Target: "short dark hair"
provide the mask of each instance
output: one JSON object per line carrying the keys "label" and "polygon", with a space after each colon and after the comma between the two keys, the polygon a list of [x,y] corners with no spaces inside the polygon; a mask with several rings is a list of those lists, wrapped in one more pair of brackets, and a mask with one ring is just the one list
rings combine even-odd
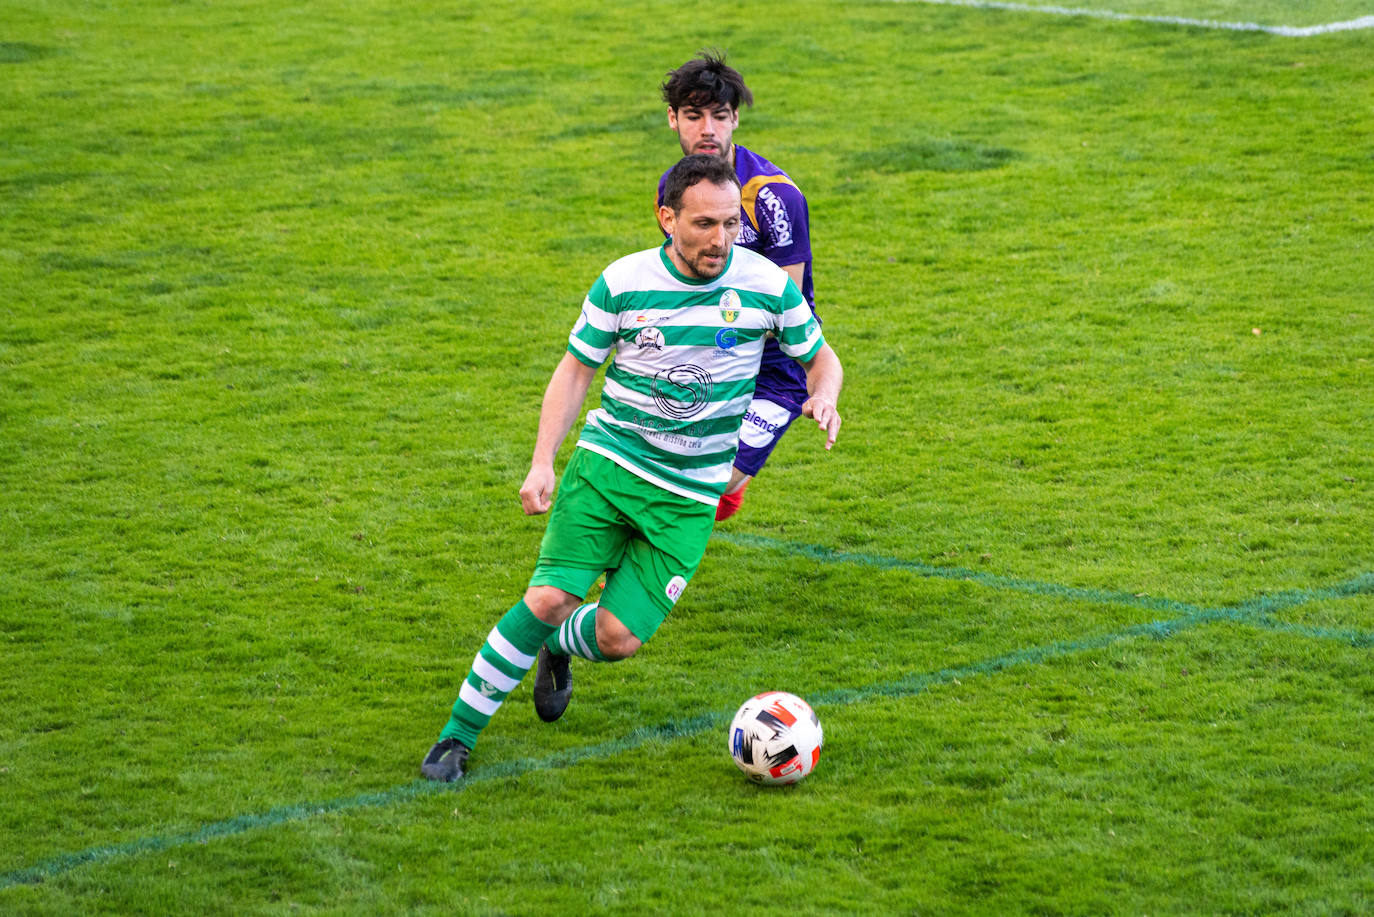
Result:
{"label": "short dark hair", "polygon": [[676,214],[681,213],[685,191],[703,181],[708,181],[720,188],[733,183],[738,189],[739,181],[734,168],[726,159],[712,154],[694,154],[682,158],[667,174],[662,195],[662,205],[670,208]]}
{"label": "short dark hair", "polygon": [[663,100],[674,110],[687,106],[707,108],[723,104],[736,111],[742,103],[752,106],[753,97],[739,72],[726,65],[724,51],[703,50],[700,55],[667,74],[667,78],[661,87]]}

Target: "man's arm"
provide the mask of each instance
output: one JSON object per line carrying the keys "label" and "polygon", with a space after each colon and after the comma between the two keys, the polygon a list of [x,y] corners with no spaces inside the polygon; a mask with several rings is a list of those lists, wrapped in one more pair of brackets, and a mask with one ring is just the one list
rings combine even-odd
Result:
{"label": "man's arm", "polygon": [[751,186],[760,183],[758,187],[743,195],[743,204],[758,235],[759,241],[756,250],[788,272],[800,290],[803,285],[803,274],[806,264],[812,260],[809,220],[809,210],[804,194],[791,180],[784,176],[759,176],[749,182]]}
{"label": "man's arm", "polygon": [[843,382],[843,368],[837,356],[828,344],[823,344],[812,359],[804,364],[807,374],[807,388],[809,396],[802,408],[803,415],[813,418],[828,435],[825,447],[828,451],[835,443],[842,420],[836,406]]}
{"label": "man's arm", "polygon": [[530,470],[520,490],[520,495],[524,512],[528,515],[541,514],[549,510],[556,480],[553,464],[559,448],[579,415],[597,369],[582,362],[570,353],[565,353],[554,372],[546,390],[542,404],[539,425]]}

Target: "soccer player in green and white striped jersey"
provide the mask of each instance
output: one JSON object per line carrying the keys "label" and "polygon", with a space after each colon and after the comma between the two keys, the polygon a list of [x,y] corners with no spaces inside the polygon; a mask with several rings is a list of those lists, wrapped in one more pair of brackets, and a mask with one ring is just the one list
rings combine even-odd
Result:
{"label": "soccer player in green and white striped jersey", "polygon": [[[825,432],[827,450],[834,444],[841,422],[836,405],[844,373],[799,290],[785,272],[758,254],[732,246],[740,228],[740,188],[732,165],[715,155],[684,157],[670,173],[658,215],[668,240],[663,247],[633,254],[611,264],[592,287],[545,394],[532,463],[520,493],[524,510],[533,516],[553,509],[528,590],[489,633],[460,689],[450,719],[422,764],[423,776],[444,782],[460,779],[480,731],[536,661],[535,708],[545,721],[561,717],[571,693],[569,655],[606,662],[631,657],[667,617],[701,561],[721,494],[728,483],[742,419],[750,403],[764,342],[769,335],[806,368],[809,396],[802,411]],[[610,358],[599,408],[589,414],[553,505],[555,455],[577,418],[596,372]],[[608,578],[598,603],[581,604],[602,573]]]}

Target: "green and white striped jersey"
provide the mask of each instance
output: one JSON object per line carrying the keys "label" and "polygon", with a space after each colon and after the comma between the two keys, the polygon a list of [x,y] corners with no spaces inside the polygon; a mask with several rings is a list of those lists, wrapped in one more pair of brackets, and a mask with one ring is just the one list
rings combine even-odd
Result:
{"label": "green and white striped jersey", "polygon": [[711,281],[685,277],[672,265],[665,247],[635,253],[610,264],[591,288],[569,340],[568,351],[588,366],[598,367],[610,357],[599,408],[589,413],[577,445],[605,456],[667,491],[715,505],[728,483],[742,419],[750,403],[766,336],[775,335],[784,353],[800,361],[810,361],[825,342],[818,321],[787,274],[764,257],[735,246],[723,272]]}

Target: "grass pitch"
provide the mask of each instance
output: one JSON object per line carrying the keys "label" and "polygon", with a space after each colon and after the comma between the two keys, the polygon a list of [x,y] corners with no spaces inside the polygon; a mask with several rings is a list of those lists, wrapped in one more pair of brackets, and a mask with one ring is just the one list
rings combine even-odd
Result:
{"label": "grass pitch", "polygon": [[[1370,32],[1302,38],[918,4],[821,3],[700,10],[653,4],[455,8],[418,4],[154,4],[30,4],[0,17],[0,707],[0,912],[721,913],[780,905],[804,913],[1357,914],[1372,906],[1374,561],[1371,250]],[[543,527],[517,505],[543,389],[586,288],[611,258],[658,242],[649,211],[656,177],[676,156],[655,88],[664,72],[706,45],[726,47],[757,93],[736,138],[785,165],[810,196],[821,315],[848,371],[844,430],[833,454],[799,427],[719,534],[677,613],[633,662],[579,669],[575,707],[555,726],[540,725],[520,687],[483,737],[466,787],[434,788],[415,776],[481,637],[524,587]],[[815,701],[829,740],[817,772],[793,791],[763,792],[738,778],[724,751],[724,722],[747,695],[776,687]],[[1332,0],[1304,22],[1272,4],[1231,4],[1235,20],[1306,26],[1371,12]],[[1119,12],[1218,17],[1174,2]]]}

